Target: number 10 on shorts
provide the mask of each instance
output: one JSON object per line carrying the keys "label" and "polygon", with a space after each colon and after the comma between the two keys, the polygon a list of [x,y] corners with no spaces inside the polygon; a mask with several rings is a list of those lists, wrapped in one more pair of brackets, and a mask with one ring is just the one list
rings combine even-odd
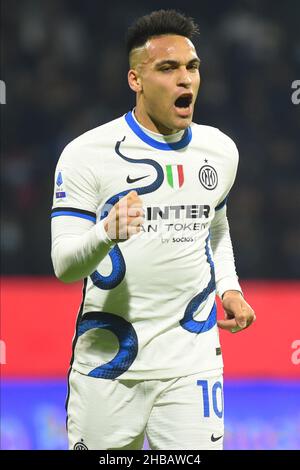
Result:
{"label": "number 10 on shorts", "polygon": [[198,380],[197,385],[202,388],[203,406],[204,413],[204,417],[210,417],[210,412],[212,408],[217,417],[222,418],[223,414],[223,392],[222,385],[220,381],[215,382],[211,388],[209,382],[206,380]]}

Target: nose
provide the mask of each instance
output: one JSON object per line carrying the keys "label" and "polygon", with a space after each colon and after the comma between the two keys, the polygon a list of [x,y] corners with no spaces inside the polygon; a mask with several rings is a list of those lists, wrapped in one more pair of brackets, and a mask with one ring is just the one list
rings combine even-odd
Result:
{"label": "nose", "polygon": [[184,86],[182,87],[188,88],[191,86],[192,82],[189,72],[185,66],[179,68],[178,81],[177,85],[180,86]]}

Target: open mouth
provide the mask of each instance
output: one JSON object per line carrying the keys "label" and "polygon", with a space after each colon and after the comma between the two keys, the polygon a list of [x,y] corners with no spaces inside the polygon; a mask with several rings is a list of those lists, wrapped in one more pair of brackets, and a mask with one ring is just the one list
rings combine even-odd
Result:
{"label": "open mouth", "polygon": [[192,102],[193,97],[191,93],[187,94],[184,94],[177,98],[175,102],[175,106],[178,108],[188,108]]}

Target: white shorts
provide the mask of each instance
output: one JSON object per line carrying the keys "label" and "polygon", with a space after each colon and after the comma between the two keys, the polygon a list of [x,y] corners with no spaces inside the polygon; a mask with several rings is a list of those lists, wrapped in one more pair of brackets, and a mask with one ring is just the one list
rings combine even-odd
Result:
{"label": "white shorts", "polygon": [[174,379],[154,380],[109,380],[89,377],[72,369],[69,379],[70,392],[67,406],[69,449],[88,450],[128,449],[135,450],[142,449],[145,433],[152,450],[183,450],[222,449],[223,445],[224,424],[223,415],[223,380],[221,371],[215,371],[209,374],[196,374]]}

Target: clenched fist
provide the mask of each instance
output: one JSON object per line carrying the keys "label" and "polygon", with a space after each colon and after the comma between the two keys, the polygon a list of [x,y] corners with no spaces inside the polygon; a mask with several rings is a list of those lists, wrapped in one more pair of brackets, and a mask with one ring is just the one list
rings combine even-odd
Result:
{"label": "clenched fist", "polygon": [[119,242],[127,240],[133,235],[141,231],[141,227],[144,222],[144,212],[142,206],[142,201],[136,191],[131,191],[127,195],[120,199],[118,203],[110,211],[104,223],[104,227],[110,239],[115,242]]}
{"label": "clenched fist", "polygon": [[223,308],[225,313],[225,320],[218,320],[218,324],[219,328],[224,329],[230,331],[234,333],[238,332],[250,326],[256,318],[255,314],[253,310],[249,304],[245,301],[241,293],[237,291],[226,291],[223,296],[222,303]]}

